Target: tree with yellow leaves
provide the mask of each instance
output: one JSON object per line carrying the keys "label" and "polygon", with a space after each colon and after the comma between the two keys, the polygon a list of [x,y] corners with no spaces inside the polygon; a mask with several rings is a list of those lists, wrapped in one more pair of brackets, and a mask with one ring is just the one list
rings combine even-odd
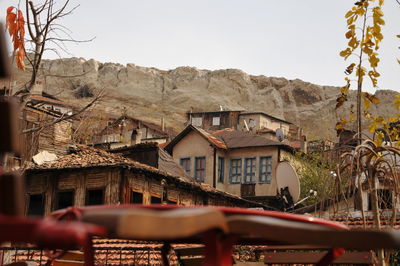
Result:
{"label": "tree with yellow leaves", "polygon": [[[382,116],[373,116],[368,110],[372,104],[379,104],[378,98],[362,90],[365,79],[369,78],[371,84],[374,89],[378,89],[378,79],[380,75],[377,69],[380,60],[378,55],[378,51],[383,38],[382,28],[385,24],[382,9],[385,0],[359,0],[345,16],[348,30],[345,35],[348,40],[348,47],[339,53],[345,60],[356,59],[345,69],[345,76],[346,85],[341,88],[341,92],[337,99],[336,109],[340,107],[347,101],[351,84],[355,79],[357,86],[357,108],[356,112],[357,132],[357,146],[350,152],[344,153],[338,167],[338,177],[346,171],[352,173],[350,176],[353,189],[358,192],[359,198],[364,201],[362,191],[366,191],[371,197],[371,204],[376,228],[381,229],[380,218],[381,214],[379,198],[377,192],[381,182],[388,184],[393,194],[394,204],[391,217],[394,222],[396,218],[396,204],[399,196],[400,186],[398,175],[400,168],[399,160],[400,156],[399,146],[400,142],[400,115],[386,119]],[[374,134],[373,139],[362,141],[362,115],[371,121],[367,129]],[[381,250],[377,252],[379,265],[385,265],[390,255]],[[344,130],[348,121],[344,118],[340,118],[336,125],[336,129],[338,133]],[[394,100],[395,109],[400,110],[400,93]],[[365,225],[365,216],[363,208],[361,208],[363,219]],[[352,112],[349,120],[352,121]],[[362,101],[364,106],[362,111]]]}
{"label": "tree with yellow leaves", "polygon": [[[341,88],[341,93],[337,99],[336,109],[340,107],[347,101],[348,95],[351,85],[351,75],[355,75],[357,84],[357,106],[356,115],[357,127],[358,143],[361,144],[361,135],[362,127],[361,122],[362,110],[361,102],[364,101],[365,110],[363,115],[367,115],[371,103],[375,104],[379,104],[379,99],[368,93],[362,91],[363,84],[365,76],[368,75],[373,87],[377,89],[377,78],[381,75],[377,70],[379,60],[378,53],[379,45],[383,38],[381,29],[384,24],[382,8],[384,1],[382,0],[377,1],[373,0],[360,0],[354,4],[351,10],[346,13],[347,25],[348,30],[345,35],[348,40],[348,47],[344,50],[340,52],[340,56],[344,57],[345,61],[353,55],[356,61],[351,63],[345,70],[346,78],[345,77],[346,85]],[[342,118],[336,125],[336,130],[339,132],[345,128],[347,121]],[[364,66],[363,62],[366,56],[369,62],[369,66]]]}

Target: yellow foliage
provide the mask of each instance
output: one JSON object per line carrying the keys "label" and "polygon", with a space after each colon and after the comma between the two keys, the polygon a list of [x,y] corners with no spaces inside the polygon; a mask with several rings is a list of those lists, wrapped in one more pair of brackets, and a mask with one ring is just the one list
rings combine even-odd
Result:
{"label": "yellow foliage", "polygon": [[345,16],[345,18],[349,18],[349,17],[354,15],[354,14],[353,10],[351,10],[347,12]]}
{"label": "yellow foliage", "polygon": [[395,107],[399,110],[400,110],[400,94],[397,94],[395,99],[393,103]]}
{"label": "yellow foliage", "polygon": [[379,131],[378,133],[377,131],[375,142],[374,140],[375,145],[379,147],[382,146],[383,140],[384,140],[384,136],[383,132]]}
{"label": "yellow foliage", "polygon": [[340,52],[340,56],[344,57],[345,59],[349,56],[351,55],[352,51],[350,48],[347,48],[347,49]]}
{"label": "yellow foliage", "polygon": [[369,58],[368,60],[369,60],[371,67],[375,68],[377,67],[380,60],[377,56],[377,53],[372,53]]}
{"label": "yellow foliage", "polygon": [[374,133],[372,132],[376,132],[375,131],[378,127],[378,126],[376,122],[371,122],[369,126],[368,127],[369,132]]}

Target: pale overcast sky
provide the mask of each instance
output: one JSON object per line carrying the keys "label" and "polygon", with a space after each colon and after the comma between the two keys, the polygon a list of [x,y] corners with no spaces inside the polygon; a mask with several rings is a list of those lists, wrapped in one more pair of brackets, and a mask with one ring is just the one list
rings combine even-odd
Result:
{"label": "pale overcast sky", "polygon": [[[68,44],[69,51],[74,57],[92,58],[102,62],[131,63],[142,66],[159,68],[166,70],[181,66],[191,66],[203,69],[215,69],[238,68],[250,74],[283,77],[290,79],[297,78],[320,85],[343,85],[344,69],[348,64],[337,54],[347,46],[344,34],[346,30],[344,15],[351,7],[355,0],[282,0],[278,1],[266,0],[124,0],[106,1],[102,0],[70,0],[80,5],[79,9],[62,22],[71,29],[74,37],[83,39],[97,37],[92,43]],[[400,39],[395,37],[400,31],[400,7],[395,0],[386,0],[384,11],[387,24],[383,29],[384,37],[380,53],[381,61],[379,69],[382,75],[379,82],[380,88],[400,91],[400,67],[396,62],[396,58],[400,58]],[[1,0],[0,7],[3,13],[0,17],[4,22],[5,7],[18,4],[16,0]],[[45,58],[56,58],[54,54],[47,54]]]}

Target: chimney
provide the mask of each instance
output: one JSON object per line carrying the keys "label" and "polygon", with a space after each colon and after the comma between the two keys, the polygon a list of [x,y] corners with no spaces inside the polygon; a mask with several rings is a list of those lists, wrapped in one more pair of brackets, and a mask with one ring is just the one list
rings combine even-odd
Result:
{"label": "chimney", "polygon": [[163,116],[161,119],[161,128],[164,133],[165,130],[165,121]]}

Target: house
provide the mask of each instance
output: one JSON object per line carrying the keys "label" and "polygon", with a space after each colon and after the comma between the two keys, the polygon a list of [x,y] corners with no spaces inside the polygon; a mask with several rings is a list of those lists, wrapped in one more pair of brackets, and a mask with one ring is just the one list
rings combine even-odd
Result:
{"label": "house", "polygon": [[113,149],[140,143],[152,142],[163,143],[171,139],[176,134],[173,130],[148,122],[131,117],[127,115],[123,115],[115,119],[110,119],[105,127],[102,131],[95,135],[92,141],[96,147],[101,147],[105,149]]}
{"label": "house", "polygon": [[269,208],[264,205],[246,200],[234,195],[215,189],[210,186],[187,181],[179,176],[174,176],[150,166],[133,161],[116,154],[112,154],[105,151],[84,146],[79,146],[71,153],[52,162],[39,165],[32,165],[25,171],[26,195],[26,214],[31,215],[46,215],[56,210],[70,206],[83,206],[88,205],[133,203],[150,204],[160,203],[186,205],[214,205],[248,207]]}
{"label": "house", "polygon": [[27,106],[30,106],[36,109],[46,110],[54,113],[60,115],[71,115],[73,112],[73,108],[64,102],[52,95],[45,92],[44,89],[43,82],[37,80],[32,88],[28,97]]}
{"label": "house", "polygon": [[221,129],[230,128],[255,134],[276,141],[285,141],[285,143],[291,146],[295,149],[305,151],[306,149],[305,136],[304,136],[301,128],[287,121],[262,112],[248,112],[242,110],[238,111],[226,111],[204,112],[191,112],[187,113],[188,120],[188,124],[201,128],[207,131],[216,131]]}
{"label": "house", "polygon": [[226,128],[230,128],[237,129],[239,121],[239,116],[242,111],[216,111],[214,112],[191,112],[187,113],[188,124],[204,129],[208,131],[214,131]]}
{"label": "house", "polygon": [[247,131],[254,133],[258,133],[258,131],[262,131],[265,129],[270,130],[276,132],[279,128],[282,132],[284,137],[287,138],[289,131],[290,125],[293,124],[289,122],[270,115],[263,112],[240,112],[239,119],[238,130]]}
{"label": "house", "polygon": [[173,157],[176,162],[180,163],[188,174],[194,177],[197,182],[209,184],[218,189],[241,197],[271,197],[275,197],[277,194],[276,171],[275,170],[280,159],[281,150],[290,151],[290,147],[282,143],[267,139],[250,133],[232,129],[224,129],[210,133],[201,128],[189,125],[174,139],[168,144],[165,148]]}
{"label": "house", "polygon": [[[67,154],[69,144],[71,143],[72,121],[67,119],[54,124],[51,124],[38,131],[22,134],[23,149],[21,154],[23,162],[31,160],[32,156],[42,151],[46,151],[61,156]],[[63,115],[59,112],[51,109],[42,108],[38,106],[28,105],[21,112],[21,130],[27,130],[45,125],[59,118]]]}
{"label": "house", "polygon": [[124,157],[140,163],[148,165],[175,176],[179,176],[188,181],[194,182],[194,179],[189,175],[188,175],[181,165],[175,162],[171,155],[163,149],[159,147],[158,143],[152,142],[147,143],[140,143],[135,145],[113,149],[112,149],[107,152],[119,154]]}

